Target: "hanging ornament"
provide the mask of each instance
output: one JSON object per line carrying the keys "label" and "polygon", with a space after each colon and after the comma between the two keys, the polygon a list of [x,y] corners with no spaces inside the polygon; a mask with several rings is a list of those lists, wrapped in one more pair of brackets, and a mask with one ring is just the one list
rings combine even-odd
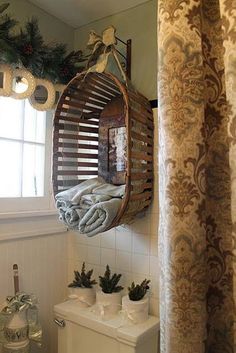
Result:
{"label": "hanging ornament", "polygon": [[[33,108],[39,111],[43,111],[50,110],[52,109],[55,103],[56,92],[53,84],[49,81],[45,79],[36,79],[36,88],[29,99],[30,104],[34,107]],[[45,93],[46,90],[46,95]]]}
{"label": "hanging ornament", "polygon": [[6,64],[0,64],[0,96],[10,97],[12,90],[12,88],[13,71],[11,67],[12,66],[10,66]]}
{"label": "hanging ornament", "polygon": [[[11,97],[17,99],[25,99],[30,97],[33,93],[35,89],[36,85],[35,79],[32,74],[28,71],[24,69],[16,69],[14,70],[13,71],[13,85],[12,90]],[[17,88],[18,92],[16,90]]]}
{"label": "hanging ornament", "polygon": [[60,84],[56,84],[54,85],[55,93],[55,100],[54,104],[52,108],[55,109],[57,105],[59,99],[62,93],[66,87],[66,85]]}

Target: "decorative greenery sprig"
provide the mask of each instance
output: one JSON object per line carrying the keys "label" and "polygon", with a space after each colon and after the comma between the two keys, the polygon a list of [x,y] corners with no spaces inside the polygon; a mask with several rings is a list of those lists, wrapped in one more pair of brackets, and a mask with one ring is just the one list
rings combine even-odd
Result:
{"label": "decorative greenery sprig", "polygon": [[18,22],[7,15],[2,15],[9,6],[8,3],[0,5],[0,63],[4,63],[13,65],[16,67],[23,67],[30,71],[35,77],[47,79],[54,83],[59,83],[66,84],[79,72],[83,71],[84,67],[83,63],[87,60],[88,57],[83,55],[82,51],[73,51],[67,55],[66,45],[60,43],[46,44],[40,31],[37,18],[34,17],[25,24],[18,34],[12,34]]}
{"label": "decorative greenery sprig", "polygon": [[141,284],[135,284],[133,281],[130,287],[128,287],[128,291],[129,299],[133,301],[138,301],[142,299],[144,299],[143,298],[147,292],[149,288],[149,286],[150,280],[145,279],[145,280],[142,281]]}
{"label": "decorative greenery sprig", "polygon": [[122,288],[124,287],[120,286],[117,285],[122,275],[114,273],[112,276],[110,269],[108,264],[106,267],[106,272],[105,270],[104,276],[99,276],[99,284],[102,289],[103,292],[106,293],[115,293],[119,292],[124,289]]}
{"label": "decorative greenery sprig", "polygon": [[83,261],[81,272],[77,271],[74,271],[75,277],[75,278],[72,283],[69,284],[68,287],[77,288],[77,287],[82,288],[92,288],[93,284],[94,285],[98,283],[93,279],[91,279],[93,273],[93,269],[92,269],[87,272],[85,270],[85,264]]}

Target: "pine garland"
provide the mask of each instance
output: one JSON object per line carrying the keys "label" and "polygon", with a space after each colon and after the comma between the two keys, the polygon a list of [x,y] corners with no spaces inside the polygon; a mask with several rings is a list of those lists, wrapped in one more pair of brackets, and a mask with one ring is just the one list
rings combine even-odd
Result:
{"label": "pine garland", "polygon": [[35,77],[47,79],[54,83],[58,83],[67,84],[77,73],[82,71],[84,67],[80,65],[88,59],[83,56],[82,51],[73,51],[67,55],[66,45],[59,43],[51,45],[45,44],[44,40],[40,32],[38,21],[35,17],[28,21],[18,34],[13,34],[13,31],[18,22],[7,15],[3,14],[10,4],[4,4],[0,6],[0,63],[5,63],[13,65],[16,67],[23,67],[30,71]]}
{"label": "pine garland", "polygon": [[12,29],[16,26],[17,22],[17,21],[13,19],[9,16],[7,15],[3,15],[3,12],[8,8],[9,4],[2,4],[0,7],[0,62],[5,63],[10,63],[10,64],[16,61],[17,59],[17,54],[14,47],[15,39],[15,38],[11,33]]}

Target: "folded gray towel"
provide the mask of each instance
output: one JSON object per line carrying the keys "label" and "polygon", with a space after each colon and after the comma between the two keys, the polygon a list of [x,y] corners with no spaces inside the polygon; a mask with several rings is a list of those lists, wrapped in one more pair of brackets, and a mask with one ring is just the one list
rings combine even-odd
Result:
{"label": "folded gray towel", "polygon": [[69,227],[73,229],[77,229],[78,225],[80,221],[83,217],[87,211],[88,210],[84,210],[77,207],[79,206],[72,206],[72,207],[67,209],[65,212],[64,217],[64,221]]}
{"label": "folded gray towel", "polygon": [[90,194],[86,194],[88,195],[83,195],[81,198],[80,205],[81,207],[87,209],[94,205],[95,204],[100,202],[107,201],[111,199],[111,197],[107,195],[102,195]]}
{"label": "folded gray towel", "polygon": [[98,187],[104,183],[103,179],[99,177],[100,178],[92,178],[79,184],[74,187],[64,191],[58,193],[55,197],[56,201],[59,200],[70,201],[72,205],[73,204],[76,205],[80,203],[81,196],[86,194],[90,194],[94,188]]}
{"label": "folded gray towel", "polygon": [[118,198],[114,198],[110,200],[98,203],[91,207],[80,221],[78,229],[80,233],[84,233],[89,236],[93,236],[106,230],[110,226],[116,215],[121,206],[122,200]]}
{"label": "folded gray towel", "polygon": [[103,195],[107,195],[111,197],[123,197],[125,193],[125,185],[122,185],[118,186],[106,183],[103,183],[94,188],[93,189],[92,193],[94,194]]}
{"label": "folded gray towel", "polygon": [[59,219],[67,225],[68,227],[86,234],[90,236],[97,234],[106,230],[112,222],[116,215],[122,202],[121,199],[125,192],[125,185],[117,186],[105,183],[103,179],[99,177],[100,178],[93,178],[81,183],[78,185],[65,191],[60,192],[55,196],[56,202],[56,206],[59,211]]}

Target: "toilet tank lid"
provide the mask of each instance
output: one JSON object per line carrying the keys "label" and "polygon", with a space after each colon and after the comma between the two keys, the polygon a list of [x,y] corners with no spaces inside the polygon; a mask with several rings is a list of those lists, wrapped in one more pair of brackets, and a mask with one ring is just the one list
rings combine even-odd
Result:
{"label": "toilet tank lid", "polygon": [[79,307],[75,300],[70,300],[63,303],[54,306],[54,312],[55,316],[58,316],[66,321],[72,322],[75,324],[83,326],[100,333],[116,339],[127,344],[132,346],[136,346],[155,335],[157,335],[159,330],[159,319],[153,316],[149,316],[148,320],[141,324],[135,325],[125,325],[122,315],[118,315],[110,320],[106,320],[102,319],[99,315],[94,312],[93,308],[83,308]]}

